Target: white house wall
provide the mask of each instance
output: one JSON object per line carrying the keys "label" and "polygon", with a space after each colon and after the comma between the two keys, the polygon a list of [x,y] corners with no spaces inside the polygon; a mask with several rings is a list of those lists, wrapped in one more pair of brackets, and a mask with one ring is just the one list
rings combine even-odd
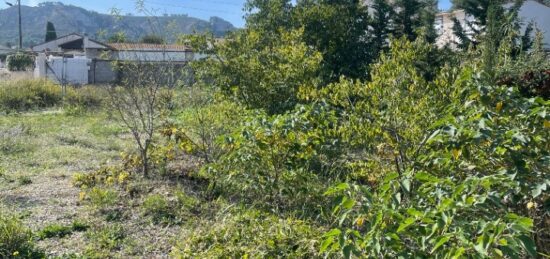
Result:
{"label": "white house wall", "polygon": [[47,78],[58,83],[63,83],[75,85],[83,85],[89,83],[88,73],[91,60],[84,58],[71,58],[55,57],[51,56],[47,58],[43,56],[39,56],[36,61],[35,77],[43,78]]}

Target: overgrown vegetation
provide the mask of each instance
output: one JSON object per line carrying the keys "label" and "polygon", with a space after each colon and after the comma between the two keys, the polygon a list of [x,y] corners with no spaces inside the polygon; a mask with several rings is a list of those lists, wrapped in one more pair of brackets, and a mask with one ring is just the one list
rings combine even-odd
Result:
{"label": "overgrown vegetation", "polygon": [[[115,155],[84,169],[71,171],[74,197],[90,219],[80,228],[85,245],[78,253],[91,258],[171,255],[176,258],[229,257],[427,258],[530,258],[549,256],[550,120],[549,79],[550,61],[543,49],[540,33],[522,39],[516,9],[505,10],[496,2],[460,1],[472,4],[487,4],[487,8],[474,8],[483,28],[470,36],[467,48],[438,49],[434,44],[433,1],[376,1],[371,14],[359,1],[251,1],[247,5],[247,26],[221,42],[207,35],[185,36],[180,41],[209,56],[191,63],[194,80],[189,86],[175,67],[152,68],[143,64],[120,64],[133,67],[136,75],[127,75],[120,86],[111,87],[108,105],[93,91],[78,89],[62,98],[41,93],[59,91],[45,84],[46,90],[20,90],[28,97],[18,99],[7,93],[2,99],[33,100],[32,104],[1,105],[8,111],[26,111],[76,103],[83,107],[101,106],[121,126],[89,126],[98,137],[135,143],[134,148],[118,148]],[[23,123],[0,128],[0,152],[12,157],[37,152],[21,140],[37,133]],[[40,242],[77,236],[75,225],[57,223],[39,227]],[[94,148],[96,143],[74,136],[59,136],[55,138],[64,144]],[[38,183],[33,177],[18,188]]]}
{"label": "overgrown vegetation", "polygon": [[0,112],[18,112],[63,106],[65,105],[72,109],[81,110],[95,109],[99,108],[106,98],[106,95],[102,89],[96,87],[68,88],[66,92],[63,92],[62,87],[47,80],[11,80],[0,82]]}

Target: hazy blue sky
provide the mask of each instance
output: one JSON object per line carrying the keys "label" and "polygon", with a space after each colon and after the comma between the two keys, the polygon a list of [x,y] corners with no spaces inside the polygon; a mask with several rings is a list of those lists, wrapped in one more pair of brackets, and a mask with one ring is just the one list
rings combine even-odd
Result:
{"label": "hazy blue sky", "polygon": [[[146,8],[153,10],[158,14],[171,13],[188,14],[191,16],[206,19],[212,16],[219,16],[231,22],[235,25],[241,27],[244,25],[242,7],[246,0],[145,0]],[[136,14],[135,4],[135,0],[58,0],[61,2],[78,6],[102,13],[108,13],[113,8],[121,9],[123,13],[132,13]],[[34,6],[41,2],[47,2],[42,0],[22,0],[22,4]],[[450,6],[450,0],[439,0],[440,4],[440,9],[448,9]],[[0,2],[0,8],[8,7],[2,0]],[[7,0],[10,2],[17,2],[14,0]]]}

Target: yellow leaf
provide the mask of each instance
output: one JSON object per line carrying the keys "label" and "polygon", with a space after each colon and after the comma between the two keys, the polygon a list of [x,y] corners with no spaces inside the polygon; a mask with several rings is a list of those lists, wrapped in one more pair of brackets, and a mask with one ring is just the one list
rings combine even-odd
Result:
{"label": "yellow leaf", "polygon": [[356,222],[357,226],[362,227],[364,224],[365,219],[363,218],[358,218]]}
{"label": "yellow leaf", "polygon": [[79,195],[79,200],[82,201],[86,198],[86,193],[84,192],[80,192]]}
{"label": "yellow leaf", "polygon": [[546,120],[544,122],[544,128],[550,128],[550,121]]}
{"label": "yellow leaf", "polygon": [[534,208],[536,205],[536,204],[532,202],[528,202],[530,203],[527,203],[527,208],[530,209]]}
{"label": "yellow leaf", "polygon": [[462,152],[460,149],[453,149],[452,152],[453,157],[456,159],[457,159],[461,156]]}
{"label": "yellow leaf", "polygon": [[503,102],[498,102],[496,106],[496,111],[499,112],[502,110],[503,106]]}

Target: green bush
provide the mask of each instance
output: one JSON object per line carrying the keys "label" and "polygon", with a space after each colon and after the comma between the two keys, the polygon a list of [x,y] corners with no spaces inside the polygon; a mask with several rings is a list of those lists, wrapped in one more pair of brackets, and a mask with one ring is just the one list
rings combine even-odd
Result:
{"label": "green bush", "polygon": [[15,53],[17,54],[8,55],[6,59],[6,64],[9,71],[24,71],[30,68],[34,65],[34,59],[31,55],[24,53]]}
{"label": "green bush", "polygon": [[290,218],[284,219],[254,210],[236,209],[230,209],[229,212],[218,215],[214,222],[198,222],[191,231],[186,231],[187,235],[177,243],[171,255],[176,258],[313,258],[318,257],[319,244],[315,239],[320,235],[318,228],[310,225],[306,222]]}
{"label": "green bush", "polygon": [[23,111],[35,109],[52,107],[61,104],[62,100],[62,92],[61,87],[45,80],[21,80],[19,81],[11,81],[0,83],[0,110],[8,111]]}
{"label": "green bush", "polygon": [[116,204],[118,198],[118,194],[116,191],[94,187],[87,194],[91,203],[94,207],[102,209],[113,205]]}
{"label": "green bush", "polygon": [[0,258],[43,258],[44,256],[40,251],[36,249],[33,240],[33,236],[30,230],[23,226],[23,225],[17,217],[8,213],[4,209],[0,209]]}
{"label": "green bush", "polygon": [[0,82],[0,111],[5,111],[9,112],[18,111],[23,111],[61,106],[65,104],[67,108],[84,110],[93,109],[98,109],[104,104],[104,100],[108,97],[105,90],[101,88],[90,86],[75,88],[68,87],[64,98],[61,86],[55,84],[47,80],[14,80],[12,81]]}

